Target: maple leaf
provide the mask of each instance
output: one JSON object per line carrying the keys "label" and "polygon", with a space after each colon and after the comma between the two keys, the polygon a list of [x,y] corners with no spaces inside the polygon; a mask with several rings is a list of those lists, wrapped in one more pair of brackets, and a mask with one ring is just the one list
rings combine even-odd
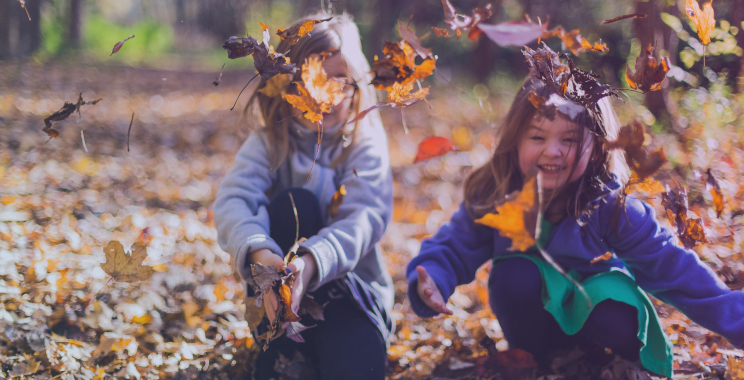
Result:
{"label": "maple leaf", "polygon": [[546,32],[547,24],[540,25],[527,21],[510,21],[494,25],[481,23],[478,28],[489,38],[500,46],[523,46],[543,36]]}
{"label": "maple leaf", "polygon": [[420,40],[412,30],[402,23],[402,21],[398,20],[399,30],[402,39],[409,43],[414,50],[420,57],[424,59],[433,58],[432,50],[422,46]]}
{"label": "maple leaf", "polygon": [[615,141],[606,141],[605,144],[606,149],[624,149],[626,161],[629,166],[641,181],[646,178],[654,174],[667,160],[666,156],[662,148],[649,153],[644,147],[645,135],[645,129],[642,123],[636,120],[628,125],[622,127],[619,132],[618,137]]}
{"label": "maple leaf", "polygon": [[626,14],[602,21],[601,24],[608,24],[627,19],[636,18],[646,18],[647,16],[646,14],[640,13],[635,13],[633,14]]}
{"label": "maple leaf", "polygon": [[412,105],[425,98],[428,93],[429,88],[424,88],[412,93],[410,92],[413,88],[413,82],[409,82],[405,85],[395,82],[391,87],[387,88],[388,94],[386,97],[386,102],[377,104],[367,109],[360,112],[357,116],[347,123],[348,124],[354,123],[364,118],[367,114],[376,109],[387,106],[390,106],[394,108],[403,108]]}
{"label": "maple leaf", "polygon": [[316,57],[310,57],[306,63],[302,65],[302,76],[303,84],[295,82],[299,95],[287,94],[283,97],[293,106],[305,112],[304,117],[314,122],[320,122],[323,118],[323,113],[328,113],[333,106],[339,103],[347,96],[341,91],[344,87],[344,83],[333,80],[328,80],[327,75],[323,69],[321,61]]}
{"label": "maple leaf", "polygon": [[652,196],[666,191],[663,184],[658,181],[654,180],[649,177],[643,179],[639,178],[637,173],[633,172],[625,187],[624,191],[626,195],[628,195],[638,190],[642,191],[648,195],[648,196]]}
{"label": "maple leaf", "polygon": [[698,242],[706,242],[705,229],[701,219],[688,217],[688,198],[686,189],[680,186],[677,191],[671,190],[667,187],[665,192],[662,193],[662,204],[665,208],[668,219],[683,246],[689,249],[693,248]]}
{"label": "maple leaf", "polygon": [[643,92],[647,92],[661,89],[661,83],[665,78],[670,66],[668,57],[661,57],[657,60],[654,56],[654,47],[650,44],[645,50],[636,60],[634,73],[628,65],[626,71],[626,80],[631,88],[639,90]]}
{"label": "maple leaf", "polygon": [[500,205],[496,207],[496,213],[489,213],[478,219],[475,222],[498,230],[501,235],[512,240],[510,251],[524,251],[535,245],[535,240],[534,235],[537,212],[536,191],[536,179],[533,178],[528,181],[526,181],[521,191],[516,191],[508,195],[505,201]]}
{"label": "maple leaf", "polygon": [[721,218],[722,213],[724,210],[725,205],[723,196],[720,185],[717,180],[712,173],[710,167],[707,171],[708,178],[707,176],[706,186],[710,192],[713,198],[714,206],[715,211],[718,218]]}
{"label": "maple leaf", "polygon": [[345,187],[345,185],[341,185],[341,186],[334,194],[327,208],[327,212],[330,217],[333,218],[337,216],[340,207],[343,201],[344,197],[347,193]]}
{"label": "maple leaf", "polygon": [[447,30],[442,28],[432,27],[431,28],[437,37],[451,37],[451,36]]}
{"label": "maple leaf", "polygon": [[436,66],[434,58],[425,59],[419,66],[415,62],[416,52],[407,41],[404,40],[397,43],[386,41],[383,49],[384,59],[375,58],[372,71],[375,75],[371,83],[378,89],[386,89],[390,87],[395,83],[405,84],[417,80],[421,80],[431,75]]}
{"label": "maple leaf", "polygon": [[416,156],[413,163],[415,163],[432,158],[441,156],[449,152],[456,150],[452,143],[447,139],[443,137],[434,136],[425,139],[419,144]]}
{"label": "maple leaf", "polygon": [[257,91],[269,97],[283,97],[286,93],[289,86],[293,78],[293,74],[280,74],[273,76],[270,80],[266,81],[264,87],[263,87]]}
{"label": "maple leaf", "polygon": [[712,6],[712,0],[704,0],[703,6],[701,7],[697,0],[685,0],[685,9],[688,16],[695,26],[702,44],[706,45],[710,43],[710,35],[715,26],[714,10]]}
{"label": "maple leaf", "polygon": [[119,51],[126,41],[135,37],[135,35],[131,35],[124,40],[123,40],[116,43],[112,50],[112,52],[110,55],[110,56]]}
{"label": "maple leaf", "polygon": [[44,119],[45,126],[42,131],[51,137],[56,138],[59,136],[59,131],[53,128],[53,122],[58,122],[66,119],[75,112],[77,111],[80,118],[80,110],[83,105],[95,105],[103,99],[98,99],[94,101],[84,101],[81,93],[80,92],[78,101],[74,103],[65,102],[60,110],[57,111],[48,117]]}
{"label": "maple leaf", "polygon": [[314,25],[323,22],[329,21],[334,17],[330,17],[322,20],[309,20],[301,21],[293,25],[289,28],[285,30],[279,28],[276,33],[282,41],[286,41],[291,45],[295,45],[299,39],[307,35],[314,29]]}
{"label": "maple leaf", "polygon": [[575,55],[577,55],[585,51],[605,52],[609,51],[606,44],[598,43],[592,44],[580,35],[578,29],[567,31],[561,26],[557,26],[557,27],[543,34],[540,38],[542,39],[546,39],[558,36],[567,48]]}
{"label": "maple leaf", "polygon": [[153,267],[141,264],[147,257],[146,247],[138,244],[133,245],[131,255],[126,254],[122,245],[119,241],[113,240],[108,243],[104,250],[106,261],[101,264],[101,268],[116,281],[121,282],[134,282],[149,279],[153,272]]}
{"label": "maple leaf", "polygon": [[492,16],[492,5],[488,4],[482,8],[474,8],[471,12],[470,16],[457,13],[455,9],[449,1],[450,0],[441,0],[444,11],[444,21],[449,25],[452,30],[456,31],[459,37],[461,33],[460,30],[468,30],[468,37],[472,40],[477,40],[482,33],[478,27],[481,22],[488,19]]}

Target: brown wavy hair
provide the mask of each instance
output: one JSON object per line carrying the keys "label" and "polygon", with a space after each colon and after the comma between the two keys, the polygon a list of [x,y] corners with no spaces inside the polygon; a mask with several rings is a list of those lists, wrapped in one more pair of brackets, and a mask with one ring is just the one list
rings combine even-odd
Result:
{"label": "brown wavy hair", "polygon": [[[517,149],[533,119],[542,117],[529,99],[529,95],[533,92],[547,99],[553,92],[545,86],[543,82],[530,76],[524,81],[500,127],[496,132],[496,145],[494,153],[490,161],[472,172],[464,183],[464,202],[472,218],[479,218],[486,214],[495,212],[495,208],[509,193],[522,188],[524,179],[519,166]],[[554,223],[568,216],[577,218],[583,213],[588,211],[590,201],[596,197],[601,190],[601,182],[609,180],[614,174],[622,184],[627,180],[629,170],[620,151],[608,151],[603,148],[602,139],[615,140],[619,130],[619,122],[607,97],[598,102],[597,110],[584,109],[573,122],[577,124],[579,133],[577,152],[583,152],[584,133],[591,133],[594,137],[594,145],[591,158],[585,172],[580,179],[565,185],[549,194],[544,209],[546,219]],[[573,175],[580,160],[576,159],[569,175]],[[562,117],[557,112],[555,117]]]}
{"label": "brown wavy hair", "polygon": [[[334,17],[329,21],[316,24],[310,34],[302,38],[294,45],[290,45],[285,41],[281,41],[276,48],[276,52],[285,52],[290,61],[296,64],[298,68],[293,81],[301,81],[301,66],[309,56],[335,50],[344,57],[355,87],[354,96],[351,106],[351,111],[347,117],[347,122],[362,110],[369,108],[377,102],[377,93],[371,83],[370,66],[362,52],[358,28],[351,17],[346,14],[336,15],[320,12],[297,21],[324,19]],[[250,98],[243,112],[244,119],[250,131],[264,134],[268,142],[267,146],[271,167],[276,169],[284,162],[292,148],[289,142],[289,128],[292,118],[292,106],[281,97],[270,97],[258,91],[266,86],[266,81],[262,79],[257,88]],[[358,133],[366,125],[380,121],[379,113],[375,112],[370,113],[363,119],[351,125],[346,125],[337,133],[343,135],[344,149],[341,155],[334,160],[333,165],[344,160],[358,140]],[[328,136],[324,138],[335,138],[340,136]]]}

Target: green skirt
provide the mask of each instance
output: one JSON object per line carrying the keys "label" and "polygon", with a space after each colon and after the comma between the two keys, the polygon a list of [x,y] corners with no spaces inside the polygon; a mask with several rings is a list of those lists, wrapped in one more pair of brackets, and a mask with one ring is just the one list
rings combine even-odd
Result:
{"label": "green skirt", "polygon": [[504,259],[519,257],[528,259],[535,263],[540,270],[543,280],[542,300],[545,308],[556,320],[566,335],[575,335],[583,326],[595,305],[602,301],[610,299],[634,306],[638,311],[639,330],[637,336],[642,343],[640,354],[640,362],[646,370],[671,378],[673,374],[673,358],[672,345],[662,328],[655,310],[647,295],[637,285],[633,279],[623,272],[618,270],[596,274],[580,282],[578,273],[573,269],[567,274],[582,284],[592,303],[589,307],[584,296],[576,290],[574,285],[541,257],[527,254],[513,254],[494,258],[494,266]]}

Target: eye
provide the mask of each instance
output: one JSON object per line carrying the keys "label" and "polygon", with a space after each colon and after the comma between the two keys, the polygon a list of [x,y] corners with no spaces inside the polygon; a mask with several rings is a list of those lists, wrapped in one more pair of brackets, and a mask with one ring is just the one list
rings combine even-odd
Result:
{"label": "eye", "polygon": [[544,141],[544,138],[540,136],[535,135],[535,136],[530,137],[531,140],[538,141]]}
{"label": "eye", "polygon": [[564,139],[564,142],[568,143],[573,144],[578,142],[578,139],[574,138],[568,138]]}

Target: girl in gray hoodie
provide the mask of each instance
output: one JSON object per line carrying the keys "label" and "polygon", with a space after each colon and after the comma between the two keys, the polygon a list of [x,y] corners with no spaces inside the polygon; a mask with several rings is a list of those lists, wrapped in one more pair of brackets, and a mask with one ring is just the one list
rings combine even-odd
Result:
{"label": "girl in gray hoodie", "polygon": [[[386,346],[393,325],[388,313],[393,305],[393,288],[378,243],[391,217],[393,187],[386,138],[380,118],[376,111],[357,122],[348,124],[358,113],[376,104],[376,92],[370,84],[370,67],[363,54],[357,27],[350,17],[342,15],[314,26],[312,33],[291,46],[283,40],[275,50],[286,53],[290,61],[300,66],[310,58],[320,58],[328,78],[347,83],[342,90],[347,96],[323,116],[324,133],[319,147],[318,126],[267,87],[267,81],[262,80],[245,109],[245,118],[254,131],[238,152],[233,166],[221,183],[213,209],[220,244],[233,258],[237,271],[244,280],[251,276],[250,263],[283,267],[283,258],[295,241],[296,234],[295,209],[299,223],[299,237],[308,239],[300,244],[299,255],[286,269],[297,274],[292,290],[292,308],[297,314],[300,300],[308,293],[319,303],[325,306],[322,321],[300,314],[302,325],[314,327],[299,332],[288,329],[290,337],[283,336],[271,342],[267,351],[260,353],[254,367],[254,377],[258,379],[279,378],[273,368],[280,355],[292,359],[298,350],[312,362],[319,377],[325,379],[383,379],[385,375]],[[335,193],[343,184],[347,192],[337,212],[329,212],[328,207]],[[273,295],[265,297],[267,314],[274,312],[277,302]],[[292,93],[298,87],[292,83],[285,91]],[[260,325],[251,327],[255,334],[261,334]],[[326,19],[328,15],[314,15],[311,19]],[[302,81],[299,70],[293,81]],[[247,286],[247,296],[255,295]]]}

